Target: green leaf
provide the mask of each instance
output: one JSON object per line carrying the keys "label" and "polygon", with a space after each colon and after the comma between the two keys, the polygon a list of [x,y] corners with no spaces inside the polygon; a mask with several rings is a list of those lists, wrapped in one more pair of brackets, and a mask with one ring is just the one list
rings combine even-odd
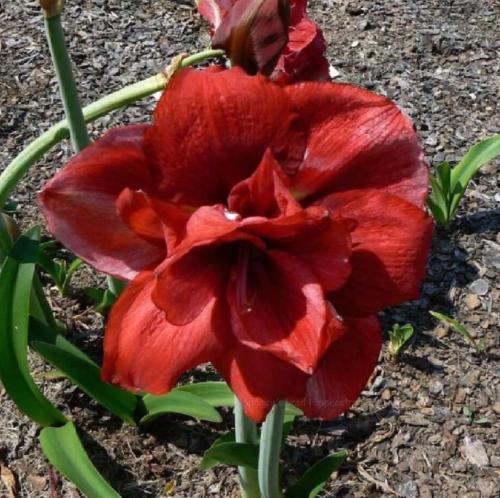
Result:
{"label": "green leaf", "polygon": [[211,458],[207,456],[207,452],[217,446],[221,444],[231,442],[235,442],[235,431],[230,431],[217,438],[211,446],[205,453],[200,465],[202,469],[208,469],[213,467],[219,464],[219,461]]}
{"label": "green leaf", "polygon": [[394,324],[392,329],[389,333],[390,340],[389,347],[389,352],[393,357],[397,357],[400,353],[405,344],[410,340],[414,333],[413,325],[409,324],[400,325],[398,324]]}
{"label": "green leaf", "polygon": [[479,354],[482,350],[475,340],[464,326],[456,320],[441,313],[432,310],[428,312],[433,316],[433,317],[450,326],[453,330],[461,335],[465,340],[469,344],[475,348]]}
{"label": "green leaf", "polygon": [[108,289],[104,290],[94,287],[84,288],[84,293],[92,300],[96,303],[95,309],[99,314],[105,315],[110,309],[117,299],[115,295]]}
{"label": "green leaf", "polygon": [[18,238],[9,255],[4,261],[0,273],[0,378],[6,391],[16,404],[19,409],[40,425],[44,426],[65,424],[67,418],[48,400],[42,394],[34,382],[30,374],[27,356],[28,332],[28,324],[32,287],[39,248],[39,229],[33,229]]}
{"label": "green leaf", "polygon": [[435,178],[431,177],[430,180],[432,188],[431,192],[427,200],[427,204],[434,218],[438,224],[443,225],[447,225],[449,220],[448,221],[448,217],[449,207],[448,202],[438,183]]}
{"label": "green leaf", "polygon": [[67,267],[62,286],[61,292],[63,296],[67,295],[71,280],[75,272],[79,269],[83,262],[80,258],[75,258]]}
{"label": "green leaf", "polygon": [[341,451],[328,456],[316,464],[308,470],[305,473],[298,481],[285,492],[285,498],[315,498],[329,479],[332,473],[338,469],[345,459],[347,455],[347,451]]}
{"label": "green leaf", "polygon": [[258,466],[259,450],[258,445],[253,444],[230,442],[218,442],[218,439],[205,453],[202,461],[200,465],[201,469],[206,470],[220,464],[248,467],[257,470]]}
{"label": "green leaf", "polygon": [[32,317],[30,317],[29,326],[29,342],[31,346],[35,342],[47,343],[47,344],[55,346],[69,354],[76,356],[82,360],[89,362],[92,365],[97,366],[90,357],[69,341],[63,336],[39,321]]}
{"label": "green leaf", "polygon": [[159,396],[147,394],[142,399],[146,414],[141,418],[140,423],[145,424],[150,422],[158,417],[167,413],[177,413],[193,417],[199,419],[218,423],[222,421],[222,417],[215,408],[198,396],[190,393],[174,390],[167,394]]}
{"label": "green leaf", "polygon": [[451,182],[450,220],[453,219],[459,203],[471,179],[477,172],[479,168],[500,154],[500,133],[480,142],[471,147],[463,158],[451,172]]}
{"label": "green leaf", "polygon": [[230,407],[234,406],[234,394],[227,384],[227,383],[219,381],[206,381],[208,382],[203,382],[188,384],[177,388],[173,391],[180,391],[189,393],[198,396],[204,400],[205,402],[214,407],[218,407],[225,406]]}
{"label": "green leaf", "polygon": [[451,172],[450,166],[447,162],[439,164],[436,168],[436,178],[439,184],[441,192],[447,201],[450,197]]}
{"label": "green leaf", "polygon": [[457,184],[461,184],[465,189],[471,179],[478,170],[482,166],[500,154],[500,134],[498,134],[474,145],[451,172],[451,191],[453,193]]}
{"label": "green leaf", "polygon": [[100,375],[100,368],[96,365],[76,354],[65,349],[45,342],[33,341],[31,344],[34,349],[53,366],[62,372],[80,388],[90,396],[113,413],[121,418],[126,422],[132,425],[136,424],[134,417],[140,401],[138,397],[131,393],[111,385],[102,381]]}
{"label": "green leaf", "polygon": [[120,496],[109,484],[96,469],[89,458],[84,448],[72,422],[68,422],[64,426],[55,428],[49,427],[42,430],[39,437],[42,449],[48,459],[55,468],[73,482],[82,493],[88,498],[120,498]]}

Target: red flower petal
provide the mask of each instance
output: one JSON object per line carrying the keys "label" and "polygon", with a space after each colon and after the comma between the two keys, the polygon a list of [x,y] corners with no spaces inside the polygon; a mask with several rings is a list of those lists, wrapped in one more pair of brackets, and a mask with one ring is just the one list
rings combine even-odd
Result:
{"label": "red flower petal", "polygon": [[370,188],[380,189],[396,195],[419,206],[423,206],[427,191],[428,172],[422,151],[410,120],[389,99],[374,94],[366,90],[345,84],[329,83],[304,83],[283,88],[292,98],[310,132],[307,151],[303,163],[293,179],[293,185],[302,198],[317,198],[321,195],[347,190]]}
{"label": "red flower petal", "polygon": [[[117,213],[115,205],[117,198],[124,188],[148,190],[151,186],[146,159],[143,148],[143,138],[148,126],[134,125],[109,131],[104,137],[91,145],[70,161],[44,188],[39,197],[41,207],[47,219],[50,231],[68,248],[99,270],[120,278],[131,279],[141,270],[154,268],[165,256],[165,248],[149,242],[132,230]],[[103,227],[106,232],[103,236]]]}
{"label": "red flower petal", "polygon": [[418,297],[420,285],[425,273],[428,253],[431,241],[433,226],[432,220],[424,211],[393,195],[377,191],[354,191],[330,195],[321,201],[323,205],[329,208],[335,215],[353,219],[359,223],[352,233],[353,249],[351,258],[352,272],[346,284],[338,291],[333,294],[333,302],[342,315],[346,314],[356,316],[368,315],[390,306]]}
{"label": "red flower petal", "polygon": [[209,70],[198,71],[186,69],[176,74],[160,101],[155,114],[155,124],[146,138],[157,182],[166,196],[174,202],[180,202],[196,206],[227,202],[227,196],[234,185],[250,175],[258,165],[266,149],[284,133],[291,118],[292,109],[288,98],[279,86],[272,84],[267,78],[246,76],[239,67],[229,70],[216,72]]}
{"label": "red flower petal", "polygon": [[294,237],[280,242],[276,247],[283,247],[287,252],[292,253],[299,257],[312,269],[324,291],[329,292],[339,289],[347,280],[351,271],[351,265],[349,261],[351,253],[351,238],[350,233],[353,228],[353,223],[349,220],[333,220],[329,219],[326,223],[312,228],[308,227]]}
{"label": "red flower petal", "polygon": [[381,331],[377,318],[372,316],[361,319],[349,319],[345,321],[346,333],[339,339],[332,344],[318,368],[307,383],[306,394],[303,399],[287,398],[293,403],[304,411],[305,415],[312,418],[332,419],[344,412],[355,402],[368,381],[377,363],[381,345]]}
{"label": "red flower petal", "polygon": [[197,319],[186,326],[179,327],[169,324],[164,317],[164,313],[155,306],[151,298],[151,293],[155,285],[154,275],[150,272],[144,272],[128,285],[111,311],[105,335],[104,352],[103,379],[128,389],[144,391],[155,394],[162,394],[174,387],[179,376],[184,372],[219,355],[222,351],[227,324],[215,309],[215,301],[210,302]]}
{"label": "red flower petal", "polygon": [[271,76],[272,80],[283,85],[303,81],[329,81],[329,64],[325,56],[326,44],[321,29],[305,15],[307,1],[299,0],[291,3],[291,16],[288,42],[283,51]]}
{"label": "red flower petal", "polygon": [[301,210],[300,204],[294,199],[289,189],[289,183],[288,179],[280,166],[274,158],[271,151],[267,150],[264,155],[260,164],[251,177],[244,180],[233,187],[228,199],[228,203],[229,209],[238,213],[243,217],[256,216],[260,216],[268,218],[273,218],[283,215],[289,215]]}
{"label": "red flower petal", "polygon": [[222,20],[235,2],[237,0],[199,0],[197,4],[198,10],[203,17],[209,22],[212,31],[218,28]]}
{"label": "red flower petal", "polygon": [[220,374],[224,377],[243,405],[246,415],[258,422],[262,422],[274,404],[279,401],[289,398],[303,398],[305,391],[305,386],[308,376],[296,368],[268,353],[256,350],[240,345],[235,345],[234,348],[229,348],[213,362]]}
{"label": "red flower petal", "polygon": [[159,217],[152,207],[146,195],[143,191],[135,191],[125,188],[118,197],[116,203],[116,208],[123,221],[137,234],[150,243],[158,245],[165,249],[165,239],[163,225]]}
{"label": "red flower petal", "polygon": [[[306,372],[312,372],[325,351],[341,330],[340,322],[337,329],[327,326],[331,317],[325,301],[323,292],[314,275],[305,263],[298,258],[281,251],[267,251],[267,253],[248,263],[247,275],[241,275],[237,268],[233,269],[227,292],[230,307],[233,332],[240,342],[251,348],[269,352]],[[241,302],[242,284],[248,307]]]}
{"label": "red flower petal", "polygon": [[184,325],[193,321],[215,299],[223,293],[229,270],[227,261],[229,249],[215,246],[196,248],[178,259],[167,260],[159,272],[157,279],[157,283],[152,295],[156,305],[165,312],[166,319],[171,323],[177,325]]}

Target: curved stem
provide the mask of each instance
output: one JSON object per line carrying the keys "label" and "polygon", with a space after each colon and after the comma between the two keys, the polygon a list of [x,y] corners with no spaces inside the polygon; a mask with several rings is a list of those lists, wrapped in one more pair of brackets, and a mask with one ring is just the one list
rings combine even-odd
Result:
{"label": "curved stem", "polygon": [[61,15],[58,14],[50,17],[45,17],[45,28],[53,65],[56,73],[59,89],[70,131],[71,139],[74,150],[78,152],[88,145],[90,141],[80,103],[72,69],[71,61],[66,48],[64,33],[61,23]]}
{"label": "curved stem", "polygon": [[[258,444],[258,436],[256,423],[249,419],[245,414],[241,403],[236,396],[235,399],[234,411],[235,425],[235,438],[236,442],[243,443]],[[259,486],[258,483],[258,475],[256,470],[245,467],[238,467],[239,475],[239,479],[242,498],[260,498]]]}
{"label": "curved stem", "polygon": [[[19,181],[31,166],[55,145],[64,139],[68,138],[70,133],[68,121],[64,119],[52,127],[27,146],[5,169],[0,176],[0,209],[5,203],[8,197]],[[82,111],[87,124],[119,108],[124,107],[138,100],[162,90],[166,87],[167,79],[164,74],[160,73],[146,79],[128,86],[110,94],[84,107]],[[224,52],[220,50],[207,50],[185,58],[181,63],[181,67],[187,67],[211,58],[223,56]]]}
{"label": "curved stem", "polygon": [[283,498],[280,482],[279,464],[283,435],[283,426],[285,411],[285,402],[280,400],[272,409],[268,415],[262,427],[260,442],[259,465],[258,469],[260,490],[263,498]]}

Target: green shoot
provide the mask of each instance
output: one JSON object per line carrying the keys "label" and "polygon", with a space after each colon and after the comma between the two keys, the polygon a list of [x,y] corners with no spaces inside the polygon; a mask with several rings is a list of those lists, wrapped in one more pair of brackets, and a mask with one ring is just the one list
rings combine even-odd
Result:
{"label": "green shoot", "polygon": [[440,321],[462,336],[467,343],[475,349],[477,353],[483,352],[485,348],[485,340],[476,341],[472,336],[465,326],[456,320],[441,313],[432,310],[428,312],[432,315],[432,316]]}
{"label": "green shoot", "polygon": [[447,227],[454,218],[460,201],[464,194],[470,181],[482,166],[493,159],[500,154],[500,134],[499,134],[482,141],[476,144],[471,148],[457,165],[452,169],[448,163],[439,164],[436,169],[436,175],[430,178],[432,189],[427,202],[430,210],[433,216],[438,224]]}
{"label": "green shoot", "polygon": [[414,327],[410,324],[401,325],[397,324],[394,324],[392,329],[389,333],[390,340],[388,350],[389,355],[394,359],[398,358],[400,353],[404,347],[412,337],[414,333]]}
{"label": "green shoot", "polygon": [[47,243],[42,245],[38,260],[38,264],[42,267],[45,272],[49,274],[60,292],[62,296],[67,296],[70,286],[71,280],[75,272],[79,269],[82,264],[81,260],[77,258],[73,259],[70,263],[64,260],[58,260],[47,256],[46,249],[52,245],[52,240]]}

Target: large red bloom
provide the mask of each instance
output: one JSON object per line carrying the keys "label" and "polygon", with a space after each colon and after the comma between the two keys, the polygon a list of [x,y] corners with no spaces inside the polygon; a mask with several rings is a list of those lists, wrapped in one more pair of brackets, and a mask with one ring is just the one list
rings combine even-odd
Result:
{"label": "large red bloom", "polygon": [[157,107],[153,124],[116,128],[71,160],[45,187],[39,198],[51,231],[70,249],[102,271],[131,281],[112,310],[105,335],[103,378],[130,389],[162,394],[174,386],[180,374],[204,362],[212,362],[240,398],[249,417],[261,421],[276,400],[289,399],[312,417],[333,418],[348,408],[358,396],[377,362],[382,338],[375,312],[417,296],[424,270],[433,224],[423,209],[427,188],[427,169],[411,123],[390,100],[349,85],[328,83],[304,83],[282,87],[260,76],[249,76],[237,68],[230,70],[183,70],[173,78]]}
{"label": "large red bloom", "polygon": [[199,0],[198,5],[199,12],[209,23],[213,33],[212,44],[216,47],[224,48],[235,65],[241,65],[252,74],[259,72],[267,74],[267,69],[271,66],[271,79],[280,84],[288,84],[301,81],[321,81],[329,79],[329,64],[325,57],[326,45],[322,31],[306,14],[307,0]]}

